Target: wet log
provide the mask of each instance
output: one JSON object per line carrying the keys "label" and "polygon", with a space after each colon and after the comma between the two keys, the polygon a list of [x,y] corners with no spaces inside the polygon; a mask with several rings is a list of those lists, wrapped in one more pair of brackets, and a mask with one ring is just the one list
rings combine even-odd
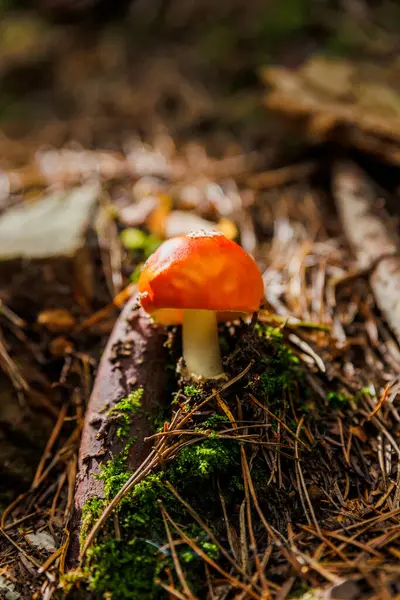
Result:
{"label": "wet log", "polygon": [[360,268],[368,272],[371,287],[375,297],[377,304],[400,343],[400,240],[393,222],[383,206],[382,198],[371,180],[358,166],[350,162],[340,162],[335,165],[333,175],[333,191],[344,232],[356,256]]}
{"label": "wet log", "polygon": [[127,464],[128,469],[134,471],[147,455],[151,448],[151,443],[144,439],[152,433],[151,416],[156,415],[166,398],[165,389],[166,382],[165,333],[153,325],[147,315],[140,309],[135,308],[136,298],[132,298],[126,305],[113,330],[102,358],[87,410],[80,448],[73,523],[72,529],[73,535],[71,546],[71,561],[73,562],[79,557],[79,531],[82,508],[87,500],[94,496],[103,497],[103,483],[96,479],[96,475],[108,459],[117,456],[127,442],[117,436],[112,414],[108,412],[120,400],[139,387],[143,388],[140,411],[132,415],[128,439],[134,437],[135,442],[130,449]]}

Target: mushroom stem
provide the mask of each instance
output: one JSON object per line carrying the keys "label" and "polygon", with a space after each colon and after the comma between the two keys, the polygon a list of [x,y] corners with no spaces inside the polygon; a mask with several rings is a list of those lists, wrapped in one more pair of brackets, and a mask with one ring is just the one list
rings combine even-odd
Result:
{"label": "mushroom stem", "polygon": [[184,309],[182,330],[183,342],[183,355],[187,368],[191,375],[208,379],[215,378],[223,374],[219,344],[218,335],[216,312],[210,310]]}

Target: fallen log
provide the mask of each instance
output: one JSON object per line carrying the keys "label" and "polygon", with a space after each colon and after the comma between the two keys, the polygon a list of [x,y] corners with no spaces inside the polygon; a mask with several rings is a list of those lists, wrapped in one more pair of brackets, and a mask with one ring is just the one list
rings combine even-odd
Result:
{"label": "fallen log", "polygon": [[[166,373],[164,341],[165,335],[162,330],[155,328],[146,314],[140,309],[136,309],[136,297],[127,303],[114,328],[102,357],[94,386],[87,409],[79,454],[74,513],[72,526],[71,559],[73,563],[79,558],[79,533],[82,509],[86,501],[94,496],[103,498],[103,482],[95,478],[102,466],[111,458],[119,454],[126,443],[126,439],[136,439],[129,452],[127,468],[132,471],[144,460],[151,448],[151,443],[144,440],[152,433],[151,417],[158,413],[165,398]],[[131,392],[143,388],[140,410],[131,416],[127,435],[122,439],[117,435],[115,419],[115,414],[111,410],[121,399],[127,397]]]}
{"label": "fallen log", "polygon": [[339,162],[334,166],[333,177],[333,192],[345,235],[349,242],[356,256],[360,268],[369,273],[370,284],[378,306],[400,343],[400,239],[387,212],[382,205],[381,197],[370,179],[358,166],[350,162]]}

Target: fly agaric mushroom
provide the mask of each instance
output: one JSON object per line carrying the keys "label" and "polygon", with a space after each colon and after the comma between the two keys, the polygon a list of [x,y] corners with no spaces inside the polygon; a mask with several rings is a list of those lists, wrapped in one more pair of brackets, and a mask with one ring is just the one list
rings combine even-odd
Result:
{"label": "fly agaric mushroom", "polygon": [[199,231],[176,237],[164,242],[145,263],[138,282],[141,305],[156,323],[167,325],[182,324],[183,356],[188,370],[191,376],[207,379],[215,378],[223,374],[218,337],[217,321],[230,321],[258,310],[264,294],[262,276],[253,258],[234,242],[226,238],[222,233]]}

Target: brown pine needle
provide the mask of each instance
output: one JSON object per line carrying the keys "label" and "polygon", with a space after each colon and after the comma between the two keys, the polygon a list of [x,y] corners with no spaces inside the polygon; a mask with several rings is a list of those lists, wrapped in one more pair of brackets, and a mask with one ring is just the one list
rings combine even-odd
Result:
{"label": "brown pine needle", "polygon": [[308,445],[298,437],[298,435],[293,431],[278,417],[273,413],[264,405],[254,397],[254,395],[250,393],[249,395],[252,400],[263,410],[279,423],[295,440],[308,450],[311,451]]}
{"label": "brown pine needle", "polygon": [[170,549],[176,573],[182,586],[184,592],[187,597],[191,600],[196,600],[196,597],[192,593],[189,587],[183,572],[178,556],[176,552],[175,546],[168,523],[166,517],[166,513],[161,503],[160,502],[160,507]]}
{"label": "brown pine needle", "polygon": [[48,569],[55,561],[60,555],[63,551],[63,547],[60,547],[48,558],[38,570],[38,574],[40,574],[45,573]]}
{"label": "brown pine needle", "polygon": [[92,327],[109,316],[117,308],[121,308],[135,293],[137,288],[137,284],[131,283],[122,290],[114,297],[112,302],[83,321],[75,328],[75,333],[80,333]]}
{"label": "brown pine needle", "polygon": [[210,538],[213,544],[215,544],[221,553],[232,565],[242,576],[247,577],[246,571],[242,569],[238,563],[234,560],[221,544],[208,526],[199,516],[196,512],[180,495],[177,491],[175,487],[168,481],[166,481],[166,485],[170,491],[176,498],[186,509],[190,513],[193,518],[207,534]]}
{"label": "brown pine needle", "polygon": [[377,414],[382,407],[386,401],[388,397],[390,388],[391,387],[391,383],[389,381],[385,387],[383,392],[379,400],[376,405],[376,406],[368,416],[368,420],[369,420]]}
{"label": "brown pine needle", "polygon": [[51,434],[48,440],[41,458],[39,463],[34,477],[32,483],[32,488],[36,487],[37,484],[42,474],[43,469],[46,462],[50,454],[50,452],[54,444],[58,437],[64,422],[65,417],[68,409],[68,405],[64,404],[61,408],[55,425]]}
{"label": "brown pine needle", "polygon": [[211,558],[189,537],[186,534],[170,516],[165,509],[165,516],[183,540],[188,544],[191,549],[211,567],[221,574],[233,587],[237,587],[242,589],[246,589],[250,597],[258,600],[258,596],[251,590],[247,590],[247,586],[227,572],[221,567]]}
{"label": "brown pine needle", "polygon": [[[317,520],[315,514],[313,506],[311,502],[305,482],[301,466],[300,461],[296,461],[296,466],[299,478],[303,492],[305,497],[316,529],[321,536],[321,531]],[[298,441],[303,423],[304,419],[304,415],[300,420],[298,424],[296,433],[295,450],[295,455],[298,459]]]}

